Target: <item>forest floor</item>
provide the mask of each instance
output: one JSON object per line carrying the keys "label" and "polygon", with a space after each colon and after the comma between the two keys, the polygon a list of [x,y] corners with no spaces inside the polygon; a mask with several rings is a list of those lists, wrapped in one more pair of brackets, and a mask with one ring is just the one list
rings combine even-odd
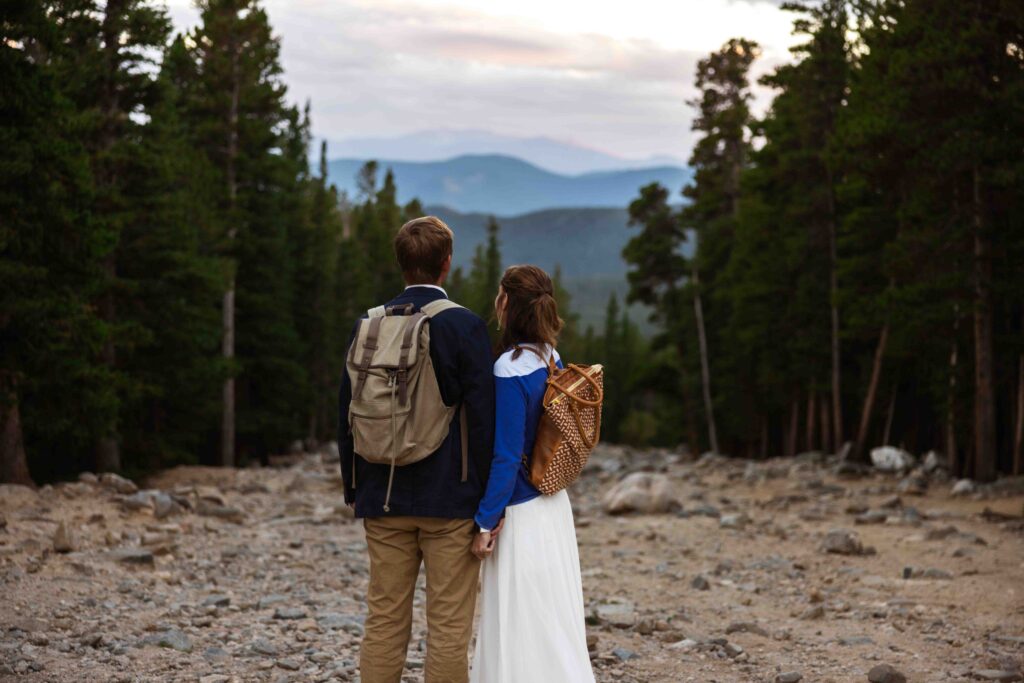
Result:
{"label": "forest floor", "polygon": [[[871,669],[886,663],[900,673],[887,678],[876,668],[871,680],[914,683],[979,680],[1019,680],[1024,664],[1024,497],[1020,479],[991,491],[953,497],[950,481],[869,473],[839,478],[831,461],[812,456],[755,462],[708,457],[693,463],[670,453],[602,446],[572,489],[595,674],[599,682],[719,681],[868,681]],[[337,466],[311,454],[283,468],[220,469],[185,466],[156,474],[136,493],[128,480],[83,481],[31,489],[0,485],[0,681],[270,681],[355,681],[368,569],[363,530],[341,502]],[[609,515],[604,498],[628,473],[642,471],[660,482],[665,513]],[[425,630],[421,576],[406,681],[421,681]]]}

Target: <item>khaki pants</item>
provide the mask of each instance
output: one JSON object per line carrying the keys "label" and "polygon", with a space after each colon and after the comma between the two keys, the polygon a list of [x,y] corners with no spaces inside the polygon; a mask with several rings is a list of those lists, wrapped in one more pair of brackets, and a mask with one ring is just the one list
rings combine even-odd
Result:
{"label": "khaki pants", "polygon": [[363,519],[370,559],[370,577],[367,600],[369,612],[361,648],[360,665],[362,683],[400,683],[411,635],[413,598],[420,562],[425,563],[427,596],[426,611],[428,632],[425,677],[426,683],[466,683],[468,679],[468,651],[478,586],[480,562],[470,553],[475,528],[473,520],[398,516]]}

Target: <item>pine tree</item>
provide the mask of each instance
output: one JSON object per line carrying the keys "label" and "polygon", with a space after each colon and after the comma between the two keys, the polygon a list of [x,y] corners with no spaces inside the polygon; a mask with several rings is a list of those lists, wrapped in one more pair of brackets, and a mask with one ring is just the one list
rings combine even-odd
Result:
{"label": "pine tree", "polygon": [[[91,351],[103,343],[104,329],[89,305],[89,297],[99,289],[100,273],[90,265],[106,248],[106,236],[88,220],[91,195],[91,177],[86,150],[78,141],[79,116],[63,92],[61,76],[68,59],[69,24],[59,21],[60,6],[20,0],[4,7],[4,39],[0,44],[0,141],[5,151],[0,168],[0,481],[28,484],[35,478],[52,476],[58,467],[72,469],[80,463],[71,448],[88,443],[117,410],[106,369],[95,366]],[[63,463],[51,456],[63,444]],[[77,386],[73,396],[65,392],[69,385]]]}
{"label": "pine tree", "polygon": [[[304,373],[297,362],[300,344],[292,320],[292,288],[287,246],[290,222],[297,219],[294,199],[300,172],[308,162],[296,158],[295,143],[302,125],[298,112],[285,103],[278,40],[272,35],[267,15],[256,0],[200,0],[200,23],[186,41],[197,72],[188,94],[189,118],[196,143],[216,169],[221,189],[217,204],[219,231],[217,247],[228,263],[228,277],[222,304],[222,354],[233,370],[222,390],[221,463],[232,465],[236,454],[236,430],[243,435],[243,449],[255,455],[265,454],[301,429],[302,411],[295,399],[308,396]],[[236,387],[234,378],[241,370],[244,386]]]}

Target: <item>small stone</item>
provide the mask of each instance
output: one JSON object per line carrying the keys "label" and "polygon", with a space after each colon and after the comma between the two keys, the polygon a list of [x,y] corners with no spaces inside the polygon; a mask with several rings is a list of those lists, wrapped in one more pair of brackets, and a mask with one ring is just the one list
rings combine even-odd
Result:
{"label": "small stone", "polygon": [[282,660],[278,660],[274,663],[279,667],[291,671],[297,671],[301,667],[301,663],[297,660],[293,659],[284,659]]}
{"label": "small stone", "polygon": [[749,521],[746,515],[742,513],[734,513],[722,515],[719,522],[721,528],[742,530]]}
{"label": "small stone", "polygon": [[67,553],[74,550],[76,544],[73,535],[67,527],[65,522],[61,521],[58,525],[53,538],[53,547],[56,552],[63,553]]}
{"label": "small stone", "polygon": [[208,661],[215,662],[223,662],[230,659],[230,654],[222,648],[213,646],[206,648],[203,653],[203,657]]}
{"label": "small stone", "polygon": [[203,602],[203,606],[225,607],[230,604],[230,597],[226,595],[216,594],[207,597]]}
{"label": "small stone", "polygon": [[868,524],[881,524],[886,522],[889,516],[888,513],[882,510],[870,510],[855,517],[854,520],[855,524],[861,525]]}
{"label": "small stone", "polygon": [[137,492],[138,488],[134,482],[115,473],[110,472],[106,472],[100,475],[99,482],[104,486],[112,489],[118,493],[129,495]]}
{"label": "small stone", "polygon": [[276,656],[279,652],[278,648],[272,643],[264,639],[256,639],[252,644],[252,649],[257,653],[269,656]]}
{"label": "small stone", "polygon": [[303,619],[306,615],[306,611],[301,608],[288,608],[280,607],[275,610],[273,617],[276,619],[290,620]]}
{"label": "small stone", "polygon": [[973,677],[983,680],[1006,682],[1022,681],[1022,675],[1017,671],[986,669],[984,670],[977,670],[972,673]]}
{"label": "small stone", "polygon": [[925,540],[942,540],[959,533],[958,528],[952,525],[948,525],[930,529],[928,529],[925,534]]}
{"label": "small stone", "polygon": [[193,647],[189,638],[182,631],[175,629],[171,629],[160,633],[145,637],[142,642],[145,644],[152,644],[182,652],[191,652]]}
{"label": "small stone", "polygon": [[621,601],[598,605],[595,611],[598,618],[602,621],[620,628],[627,628],[634,625],[636,619],[635,608],[632,602],[626,601]]}
{"label": "small stone", "polygon": [[154,554],[148,550],[137,548],[119,548],[107,553],[107,558],[113,561],[127,564],[150,565],[154,565]]}
{"label": "small stone", "polygon": [[901,498],[898,496],[892,496],[886,499],[885,499],[879,503],[879,507],[885,509],[895,509],[902,508],[903,504]]}
{"label": "small stone", "polygon": [[723,647],[726,654],[731,658],[736,658],[744,654],[744,649],[740,646],[734,643],[730,642],[726,642]]}
{"label": "small stone", "polygon": [[710,584],[706,578],[701,575],[697,575],[691,582],[691,587],[697,590],[705,591],[710,589]]}
{"label": "small stone", "polygon": [[800,614],[800,620],[815,620],[823,618],[825,615],[825,609],[821,604],[817,604],[810,607]]}
{"label": "small stone", "polygon": [[906,683],[906,677],[892,666],[887,664],[881,664],[872,668],[868,673],[868,681],[871,683]]}
{"label": "small stone", "polygon": [[163,492],[158,492],[153,497],[154,518],[158,519],[162,519],[181,509],[170,496]]}
{"label": "small stone", "polygon": [[803,677],[799,671],[791,671],[776,675],[773,683],[799,683]]}
{"label": "small stone", "polygon": [[739,633],[749,633],[758,635],[766,638],[770,635],[767,630],[754,622],[733,622],[726,627],[725,632],[726,634]]}
{"label": "small stone", "polygon": [[975,492],[977,487],[973,481],[969,479],[961,479],[954,483],[950,493],[954,496],[966,496]]}
{"label": "small stone", "polygon": [[639,655],[633,651],[625,648],[617,647],[612,650],[612,654],[621,661],[630,661],[628,660],[639,658]]}
{"label": "small stone", "polygon": [[874,551],[870,548],[865,548],[862,544],[858,536],[855,532],[843,529],[832,529],[826,535],[822,542],[820,548],[823,552],[835,554],[850,555],[857,555],[872,554]]}
{"label": "small stone", "polygon": [[200,677],[199,682],[202,683],[227,683],[230,681],[230,677],[226,675],[220,674],[211,674]]}

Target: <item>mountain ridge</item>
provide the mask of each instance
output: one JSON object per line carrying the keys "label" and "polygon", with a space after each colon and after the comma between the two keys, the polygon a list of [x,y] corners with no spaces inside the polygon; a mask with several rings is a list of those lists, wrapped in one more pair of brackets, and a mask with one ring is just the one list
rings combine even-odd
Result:
{"label": "mountain ridge", "polygon": [[[518,157],[500,154],[465,154],[438,161],[403,161],[388,159],[377,160],[379,173],[378,186],[388,168],[394,173],[399,202],[405,203],[416,197],[425,205],[444,205],[463,212],[479,212],[509,216],[547,209],[584,207],[589,208],[625,208],[637,195],[641,186],[658,181],[675,192],[693,177],[690,168],[666,166],[637,169],[593,171],[572,175],[551,172]],[[336,158],[328,161],[329,180],[353,197],[358,193],[356,175],[367,160],[354,158]]]}

